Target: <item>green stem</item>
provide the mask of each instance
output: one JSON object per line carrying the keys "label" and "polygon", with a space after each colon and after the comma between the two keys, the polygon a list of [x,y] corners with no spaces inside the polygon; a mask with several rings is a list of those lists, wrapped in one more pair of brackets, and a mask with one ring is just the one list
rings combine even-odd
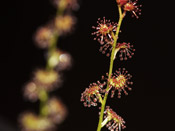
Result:
{"label": "green stem", "polygon": [[[48,58],[46,66],[46,69],[49,70],[53,69],[54,68],[50,66],[49,63],[49,59],[52,54],[57,48],[57,42],[59,38],[59,35],[57,31],[55,31],[51,40],[50,41],[51,44],[50,45],[48,51]],[[59,8],[56,13],[56,16],[62,16],[64,14],[65,8]]]}
{"label": "green stem", "polygon": [[[40,107],[40,116],[45,117],[48,115],[48,104],[47,106],[49,96],[47,90],[43,89],[41,89],[39,93]],[[46,70],[53,70],[54,66],[53,68],[49,63],[49,60],[54,51],[56,51],[57,47],[57,42],[59,38],[59,34],[58,32],[54,30],[54,33],[52,39],[50,41],[50,46],[48,48],[48,56],[46,66]],[[65,9],[63,8],[58,9],[60,8],[58,8],[56,15],[59,16],[63,15]]]}
{"label": "green stem", "polygon": [[[111,53],[110,64],[109,72],[109,76],[108,76],[109,78],[109,80],[112,74],[113,68],[114,58],[116,53],[115,50],[118,38],[118,37],[120,30],[121,25],[124,17],[125,15],[125,11],[122,15],[122,11],[120,6],[118,6],[119,12],[119,18],[118,25],[115,36],[113,37],[114,39],[113,48]],[[109,81],[107,84],[106,92],[101,106],[101,110],[99,120],[97,131],[101,131],[103,118],[105,107],[108,95],[109,89],[110,89],[109,85]]]}
{"label": "green stem", "polygon": [[50,42],[51,43],[48,50],[48,58],[46,66],[47,71],[48,70],[50,70],[54,67],[50,66],[49,61],[49,60],[52,54],[57,48],[56,44],[57,46],[57,42],[59,38],[58,32],[57,34],[56,32],[53,36],[53,37]]}
{"label": "green stem", "polygon": [[47,102],[48,100],[48,94],[46,90],[45,89],[41,89],[43,90],[40,90],[39,94],[40,106],[40,116],[44,117],[47,116],[48,112]]}

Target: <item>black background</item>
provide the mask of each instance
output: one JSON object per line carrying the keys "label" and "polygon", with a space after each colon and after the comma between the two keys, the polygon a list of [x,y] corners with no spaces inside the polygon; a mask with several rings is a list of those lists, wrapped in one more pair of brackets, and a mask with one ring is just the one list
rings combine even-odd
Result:
{"label": "black background", "polygon": [[[169,130],[173,130],[174,112],[174,100],[175,96],[173,91],[174,85],[174,68],[173,63],[174,59],[173,40],[174,29],[173,20],[173,10],[171,2],[161,2],[157,0],[151,1],[152,0],[140,1],[142,5],[142,14],[138,20],[130,17],[129,12],[123,23],[119,41],[132,42],[135,46],[136,52],[133,58],[125,62],[115,61],[114,70],[124,66],[133,76],[133,90],[128,96],[124,96],[119,100],[115,98],[111,100],[109,97],[107,104],[111,106],[115,111],[125,119],[127,128],[126,131],[135,131],[158,130],[162,131]],[[26,110],[33,110],[37,112],[38,108],[38,103],[31,103],[23,99],[22,92],[23,85],[30,79],[33,71],[38,68],[44,67],[45,63],[44,55],[45,51],[37,48],[34,44],[33,39],[33,35],[38,27],[45,24],[54,17],[56,11],[49,0],[33,0],[27,1],[19,0],[17,1],[7,1],[1,4],[1,30],[0,53],[0,74],[1,78],[0,87],[0,130],[5,131],[12,131],[18,130],[17,118],[20,113]],[[109,59],[98,51],[100,45],[97,41],[93,41],[91,25],[96,25],[97,18],[105,16],[112,21],[117,22],[118,16],[118,12],[116,4],[114,0],[85,0],[80,2],[80,10],[74,13],[77,17],[78,21],[74,33],[66,37],[63,37],[59,42],[58,47],[70,53],[74,60],[73,67],[70,71],[64,72],[64,82],[62,87],[50,95],[60,96],[69,109],[69,116],[59,129],[64,131],[71,130],[85,131],[96,130],[98,119],[98,113],[99,111],[97,107],[85,108],[80,101],[81,94],[89,84],[98,80],[108,71],[109,65]],[[103,130],[108,130],[104,128]]]}

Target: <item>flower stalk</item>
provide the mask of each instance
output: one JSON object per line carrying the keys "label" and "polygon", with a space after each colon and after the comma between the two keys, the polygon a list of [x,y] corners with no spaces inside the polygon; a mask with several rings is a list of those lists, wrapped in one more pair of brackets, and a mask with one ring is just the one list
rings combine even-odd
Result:
{"label": "flower stalk", "polygon": [[[111,55],[110,62],[109,74],[108,79],[110,79],[113,69],[113,67],[114,59],[118,51],[116,53],[116,46],[118,38],[118,37],[120,30],[122,22],[126,12],[122,13],[121,6],[118,5],[119,15],[118,27],[115,35],[113,38],[114,40],[114,42]],[[107,99],[109,90],[110,89],[109,86],[109,81],[107,84],[106,92],[103,100],[102,101],[104,102],[102,102],[100,114],[99,121],[97,129],[97,131],[101,131],[101,129],[103,126],[102,127],[103,116],[104,114],[103,113],[105,109]]]}
{"label": "flower stalk", "polygon": [[[122,61],[132,57],[134,54],[135,49],[134,49],[132,44],[125,42],[119,43],[118,40],[121,27],[124,18],[126,14],[126,12],[131,12],[137,19],[140,14],[140,9],[141,5],[137,5],[137,0],[133,1],[129,0],[116,0],[118,7],[119,17],[118,24],[105,19],[107,18],[103,17],[103,20],[99,18],[97,22],[97,27],[93,26],[91,27],[97,31],[91,34],[96,36],[97,37],[93,39],[96,40],[101,44],[100,50],[99,51],[109,57],[110,55],[110,61],[109,70],[107,74],[106,72],[106,77],[102,75],[102,80],[107,82],[104,84],[94,84],[98,90],[93,90],[95,89],[91,86],[85,90],[82,94],[81,101],[83,101],[85,106],[97,106],[97,98],[101,104],[101,107],[98,109],[101,109],[99,119],[97,130],[97,131],[101,131],[101,128],[105,126],[105,124],[107,128],[112,131],[122,131],[120,130],[126,128],[125,123],[125,122],[122,117],[121,117],[114,111],[108,106],[106,106],[106,103],[108,98],[108,94],[111,93],[111,98],[113,98],[116,91],[118,92],[118,98],[121,98],[121,92],[124,92],[125,95],[129,95],[128,94],[127,90],[131,90],[133,89],[128,86],[133,84],[134,83],[129,80],[133,77],[125,69],[125,68],[122,69],[120,68],[113,73],[114,60],[115,60],[117,55],[119,54],[120,60]],[[98,91],[98,95],[103,96],[100,98],[101,97],[94,98],[94,94],[97,94]]]}
{"label": "flower stalk", "polygon": [[[53,52],[56,51],[57,47],[57,43],[59,39],[59,34],[58,32],[54,32],[53,35],[50,40],[50,44],[48,48],[48,58],[46,64],[46,70],[52,70],[55,68],[49,64],[49,59],[50,59]],[[43,89],[39,92],[40,108],[40,116],[42,116],[47,117],[48,113],[48,106],[47,106],[49,94],[48,93],[45,89]],[[58,7],[56,15],[59,16],[63,15],[63,13],[65,9],[59,8]]]}
{"label": "flower stalk", "polygon": [[48,100],[48,95],[47,91],[43,89],[43,91],[42,89],[39,93],[40,107],[40,116],[42,117],[46,117],[48,114],[48,108],[47,104]]}
{"label": "flower stalk", "polygon": [[24,90],[24,94],[25,98],[33,102],[39,101],[39,114],[37,114],[30,112],[23,113],[20,117],[21,130],[26,131],[46,131],[50,130],[54,131],[57,130],[57,125],[62,123],[65,119],[67,115],[67,109],[60,99],[54,97],[49,96],[49,92],[53,91],[59,87],[60,87],[62,81],[61,76],[61,72],[68,69],[71,65],[71,56],[67,53],[57,48],[57,44],[60,37],[67,34],[71,32],[75,23],[75,17],[70,14],[70,11],[74,10],[75,5],[78,6],[77,0],[52,0],[53,4],[56,6],[57,10],[56,14],[53,20],[44,26],[40,27],[37,31],[35,35],[35,43],[39,48],[43,48],[47,50],[46,64],[44,68],[36,70],[33,75],[32,79],[26,84]]}

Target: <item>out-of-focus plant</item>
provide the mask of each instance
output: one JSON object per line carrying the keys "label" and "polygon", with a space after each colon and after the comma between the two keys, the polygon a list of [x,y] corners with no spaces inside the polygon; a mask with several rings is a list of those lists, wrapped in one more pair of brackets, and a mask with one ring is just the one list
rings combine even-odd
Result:
{"label": "out-of-focus plant", "polygon": [[21,114],[19,120],[20,120],[20,124],[22,131],[52,131],[57,129],[56,125],[63,122],[67,115],[67,110],[65,106],[59,98],[49,96],[49,92],[53,91],[61,86],[62,80],[60,73],[65,70],[70,68],[71,64],[71,57],[68,53],[61,50],[57,48],[57,44],[60,37],[66,35],[72,31],[74,26],[76,22],[76,18],[72,15],[71,11],[78,9],[78,5],[77,0],[52,0],[53,3],[57,10],[55,18],[50,22],[44,26],[40,27],[36,32],[35,37],[35,42],[38,47],[46,49],[47,53],[46,66],[43,68],[35,70],[31,79],[24,87],[24,97],[32,102],[39,101],[40,104],[39,109],[39,114],[31,112],[26,112]]}
{"label": "out-of-focus plant", "polygon": [[101,45],[100,50],[103,54],[110,56],[110,60],[109,71],[106,75],[107,76],[102,76],[102,81],[104,82],[97,81],[97,83],[90,84],[89,88],[85,88],[87,89],[81,94],[81,100],[84,104],[85,107],[97,106],[97,103],[101,104],[100,111],[99,121],[97,129],[97,131],[101,131],[101,130],[105,125],[109,130],[114,131],[120,131],[120,130],[125,128],[125,122],[122,117],[121,117],[114,111],[108,106],[106,106],[106,104],[109,93],[111,93],[111,97],[114,97],[115,92],[117,91],[118,93],[118,98],[122,97],[121,96],[121,92],[124,92],[125,95],[128,95],[127,90],[132,90],[129,86],[133,84],[131,81],[132,76],[128,73],[124,67],[123,69],[119,68],[114,74],[113,71],[114,60],[119,57],[117,56],[119,53],[120,60],[127,60],[127,59],[132,57],[134,54],[135,49],[134,49],[132,44],[125,42],[118,42],[119,35],[122,22],[127,12],[131,12],[137,19],[140,14],[140,7],[142,6],[137,4],[137,0],[136,1],[128,0],[116,0],[119,12],[119,18],[118,23],[112,22],[104,17],[103,19],[98,19],[97,23],[97,27],[93,26],[92,28],[96,30],[96,31],[91,34],[96,36],[93,40],[98,40]]}

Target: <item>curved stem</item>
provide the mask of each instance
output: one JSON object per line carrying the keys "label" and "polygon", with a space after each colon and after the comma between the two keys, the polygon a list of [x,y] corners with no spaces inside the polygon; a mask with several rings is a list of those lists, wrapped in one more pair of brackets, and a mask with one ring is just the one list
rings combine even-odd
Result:
{"label": "curved stem", "polygon": [[[124,17],[125,15],[125,11],[122,15],[122,11],[120,6],[118,6],[119,12],[119,18],[118,25],[115,36],[113,37],[114,39],[113,48],[111,54],[110,62],[109,73],[108,79],[110,79],[111,75],[112,75],[113,67],[113,66],[115,55],[117,52],[115,52],[116,45],[117,43],[118,37],[120,30],[121,25]],[[105,107],[108,95],[109,89],[110,89],[109,85],[109,81],[107,84],[106,92],[101,106],[101,110],[99,120],[97,131],[101,131],[103,118]]]}
{"label": "curved stem", "polygon": [[[45,117],[48,115],[48,109],[47,102],[48,104],[49,92],[48,94],[47,90],[43,89],[42,90],[41,89],[39,93],[40,107],[40,116]],[[46,65],[46,70],[53,70],[54,67],[49,64],[49,60],[54,51],[56,51],[57,47],[57,43],[59,39],[59,34],[55,29],[54,32],[53,36],[50,41],[50,46],[48,48],[48,55]],[[56,16],[60,16],[63,15],[65,9],[63,8],[58,8],[56,14]]]}

